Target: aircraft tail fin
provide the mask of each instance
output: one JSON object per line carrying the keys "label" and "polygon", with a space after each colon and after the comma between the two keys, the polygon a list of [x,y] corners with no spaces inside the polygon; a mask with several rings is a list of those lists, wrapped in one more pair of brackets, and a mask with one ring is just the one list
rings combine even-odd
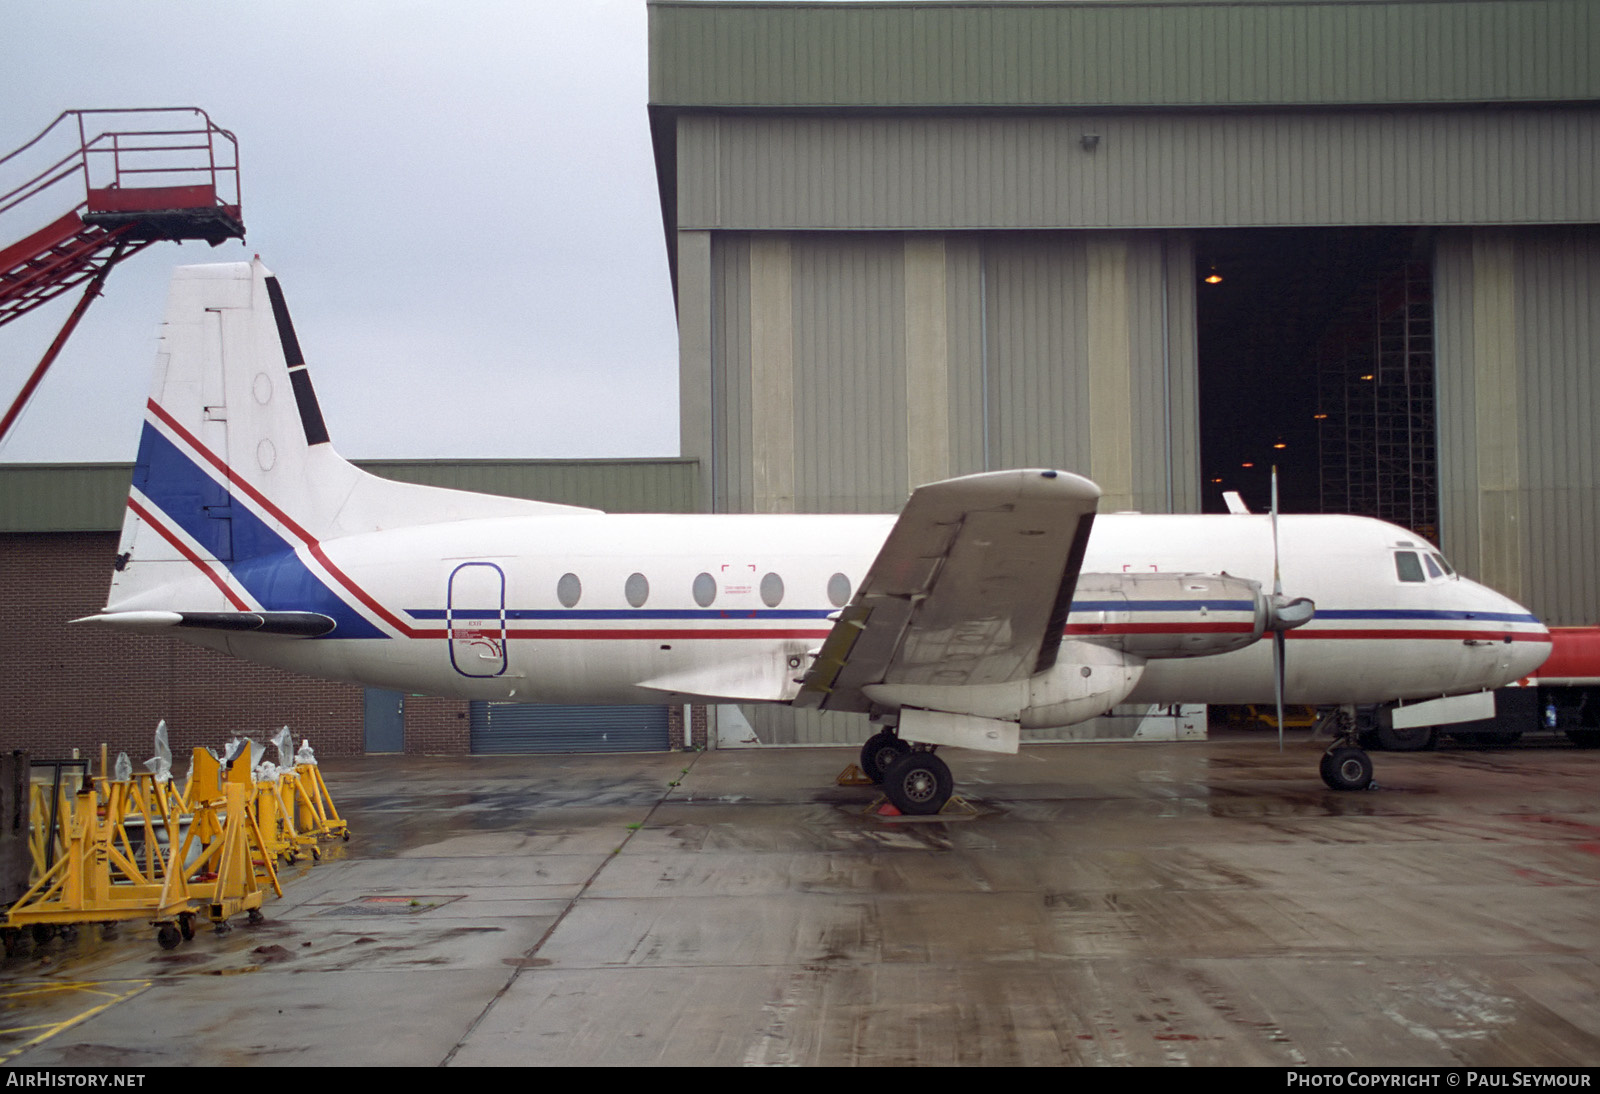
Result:
{"label": "aircraft tail fin", "polygon": [[[329,539],[425,523],[491,517],[593,512],[572,507],[394,482],[365,473],[335,452],[278,279],[257,262],[179,268],[173,276],[107,610],[247,611],[265,606],[241,575],[262,560],[317,547]],[[168,591],[180,585],[190,591],[174,604]],[[210,581],[195,582],[197,567]]]}

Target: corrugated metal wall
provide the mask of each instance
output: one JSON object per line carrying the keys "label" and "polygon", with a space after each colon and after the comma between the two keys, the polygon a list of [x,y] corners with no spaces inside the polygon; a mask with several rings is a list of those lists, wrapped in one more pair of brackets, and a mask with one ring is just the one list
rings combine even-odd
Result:
{"label": "corrugated metal wall", "polygon": [[1522,361],[1520,403],[1526,425],[1521,455],[1528,509],[1525,596],[1551,622],[1573,625],[1600,623],[1600,376],[1600,227],[1577,230],[1516,233],[1517,329]]}
{"label": "corrugated metal wall", "polygon": [[1441,233],[1436,250],[1435,277],[1438,341],[1439,464],[1443,545],[1460,569],[1521,600],[1548,622],[1568,625],[1591,624],[1600,619],[1600,443],[1600,384],[1594,375],[1600,358],[1600,227],[1516,232],[1492,228]]}
{"label": "corrugated metal wall", "polygon": [[650,4],[651,102],[688,105],[827,106],[1095,105],[1340,104],[1578,99],[1596,97],[1600,78],[1593,60],[1600,51],[1600,7],[1589,0],[1476,0],[1422,3],[1400,0],[1198,3],[1190,2],[914,4],[680,4],[657,0]]}
{"label": "corrugated metal wall", "polygon": [[[1600,220],[1600,112],[1592,104],[1555,109],[1369,111],[1360,113],[1259,112],[924,116],[684,115],[678,119],[677,212],[679,227],[762,230],[1136,227],[1224,227],[1351,224],[1562,223]],[[1081,143],[1085,133],[1100,138],[1091,151]]]}
{"label": "corrugated metal wall", "polygon": [[[567,461],[353,461],[365,471],[401,481],[598,508],[611,512],[695,512],[700,506],[696,459],[662,459]],[[0,464],[0,532],[110,531],[120,529],[132,473],[132,464]]]}
{"label": "corrugated metal wall", "polygon": [[[894,512],[914,485],[940,477],[1020,466],[1059,467],[1126,481],[1107,505],[1156,511],[1194,509],[1198,503],[1198,439],[1192,242],[1183,233],[928,233],[713,233],[713,435],[711,439],[718,511]],[[1104,414],[1096,424],[1095,407],[1108,405],[1125,419],[1114,436]],[[941,357],[912,371],[913,343]],[[938,397],[915,405],[929,386]]]}
{"label": "corrugated metal wall", "polygon": [[793,236],[794,363],[792,393],[786,409],[794,418],[795,509],[807,512],[895,512],[903,503],[912,485],[907,482],[906,425],[905,291],[902,276],[903,239],[897,235],[829,235]]}

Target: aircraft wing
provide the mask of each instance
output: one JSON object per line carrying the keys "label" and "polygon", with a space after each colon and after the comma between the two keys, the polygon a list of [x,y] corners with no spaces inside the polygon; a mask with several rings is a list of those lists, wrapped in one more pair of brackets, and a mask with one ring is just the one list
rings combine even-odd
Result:
{"label": "aircraft wing", "polygon": [[1026,470],[979,474],[940,482],[915,490],[851,602],[841,611],[802,683],[795,705],[864,712],[872,706],[860,688],[878,683],[952,686],[1001,683],[1031,676],[1054,664],[1101,490],[1087,479],[1063,472]]}

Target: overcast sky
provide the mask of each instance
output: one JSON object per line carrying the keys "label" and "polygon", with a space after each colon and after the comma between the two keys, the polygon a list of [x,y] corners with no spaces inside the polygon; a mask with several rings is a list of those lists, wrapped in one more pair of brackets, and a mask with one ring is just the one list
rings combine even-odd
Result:
{"label": "overcast sky", "polygon": [[[156,245],[118,267],[0,453],[6,462],[132,460],[171,268],[260,256],[282,281],[337,449],[351,457],[577,457],[678,454],[675,327],[647,119],[647,17],[643,0],[491,0],[255,3],[8,0],[0,53],[8,87],[0,120],[0,155],[23,144],[66,108],[197,105],[240,139],[246,243]],[[0,329],[0,395],[7,406],[71,309],[72,296]],[[0,248],[68,210],[76,197],[46,199],[26,221],[0,219]],[[0,193],[17,183],[0,168]]]}

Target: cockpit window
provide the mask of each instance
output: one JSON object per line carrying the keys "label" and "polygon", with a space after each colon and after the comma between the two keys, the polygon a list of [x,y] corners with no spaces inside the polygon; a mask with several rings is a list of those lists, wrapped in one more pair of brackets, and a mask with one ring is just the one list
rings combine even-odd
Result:
{"label": "cockpit window", "polygon": [[1429,577],[1435,579],[1442,579],[1444,575],[1441,569],[1434,560],[1434,556],[1424,556],[1422,561],[1424,562]]}
{"label": "cockpit window", "polygon": [[1430,556],[1441,567],[1445,574],[1455,577],[1455,571],[1440,553],[1434,552]]}
{"label": "cockpit window", "polygon": [[1411,583],[1420,583],[1425,581],[1423,570],[1417,554],[1412,551],[1396,551],[1395,556],[1396,571],[1400,581]]}

